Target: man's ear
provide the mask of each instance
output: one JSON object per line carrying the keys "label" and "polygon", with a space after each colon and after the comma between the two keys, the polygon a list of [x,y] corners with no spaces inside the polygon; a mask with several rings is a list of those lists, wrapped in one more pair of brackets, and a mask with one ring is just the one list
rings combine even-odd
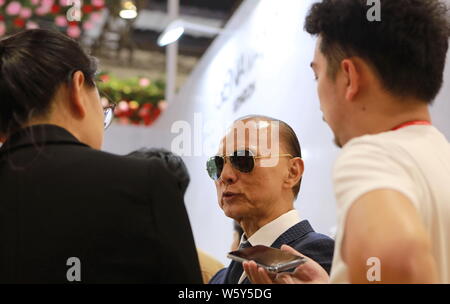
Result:
{"label": "man's ear", "polygon": [[290,163],[288,175],[286,181],[287,185],[291,188],[295,186],[301,179],[303,175],[304,169],[304,163],[302,159],[298,157],[297,157],[290,160]]}
{"label": "man's ear", "polygon": [[361,85],[361,77],[360,72],[357,65],[357,61],[353,59],[344,59],[341,63],[341,69],[346,83],[345,94],[345,98],[350,101],[353,101],[356,96],[359,92]]}
{"label": "man's ear", "polygon": [[84,74],[80,71],[76,71],[72,78],[71,85],[68,87],[71,110],[74,111],[75,115],[82,118],[86,115],[86,110],[87,112],[86,106],[84,103],[83,93],[83,89],[85,84],[85,78]]}

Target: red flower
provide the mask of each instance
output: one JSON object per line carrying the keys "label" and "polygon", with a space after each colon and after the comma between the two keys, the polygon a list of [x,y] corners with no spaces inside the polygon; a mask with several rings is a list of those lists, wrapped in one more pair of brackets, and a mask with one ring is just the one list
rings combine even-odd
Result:
{"label": "red flower", "polygon": [[67,25],[72,26],[78,26],[78,22],[76,21],[71,21],[67,23],[69,24]]}
{"label": "red flower", "polygon": [[86,14],[87,14],[91,13],[94,9],[95,8],[91,5],[87,4],[88,5],[84,5],[82,8],[82,11]]}
{"label": "red flower", "polygon": [[61,8],[59,5],[55,4],[54,4],[51,9],[51,13],[56,14],[58,14]]}
{"label": "red flower", "polygon": [[109,81],[110,79],[109,75],[105,74],[103,75],[102,75],[99,77],[101,81],[105,83]]}
{"label": "red flower", "polygon": [[143,118],[144,120],[144,124],[147,126],[149,126],[153,124],[157,119],[160,115],[161,114],[161,110],[158,108],[153,108],[150,113],[151,114]]}
{"label": "red flower", "polygon": [[4,21],[4,18],[1,14],[0,17],[0,21]]}
{"label": "red flower", "polygon": [[19,17],[17,18],[15,18],[13,22],[15,26],[19,28],[23,28],[25,25],[25,20]]}
{"label": "red flower", "polygon": [[161,113],[161,110],[158,108],[155,108],[152,112],[152,116],[155,121],[160,115]]}
{"label": "red flower", "polygon": [[146,110],[148,111],[152,109],[153,108],[153,104],[151,103],[145,103],[142,107]]}

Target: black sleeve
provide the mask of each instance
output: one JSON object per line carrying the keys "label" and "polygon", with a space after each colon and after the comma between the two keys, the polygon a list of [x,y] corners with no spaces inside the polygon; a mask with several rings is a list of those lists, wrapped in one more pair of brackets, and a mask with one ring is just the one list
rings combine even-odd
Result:
{"label": "black sleeve", "polygon": [[184,204],[184,200],[174,177],[158,159],[149,160],[149,171],[150,177],[149,181],[154,184],[149,186],[154,220],[159,240],[155,250],[159,251],[160,261],[153,261],[165,269],[159,283],[188,284],[201,284],[202,280],[198,257],[187,212]]}

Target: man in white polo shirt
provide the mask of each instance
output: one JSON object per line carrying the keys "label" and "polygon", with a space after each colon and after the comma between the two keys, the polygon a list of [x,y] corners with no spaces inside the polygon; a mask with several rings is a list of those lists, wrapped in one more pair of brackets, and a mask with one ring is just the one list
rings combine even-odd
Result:
{"label": "man in white polo shirt", "polygon": [[[313,259],[298,268],[293,274],[282,274],[273,280],[253,263],[244,265],[253,282],[264,283],[276,282],[283,283],[450,283],[450,144],[443,134],[433,127],[428,107],[441,89],[450,32],[449,18],[445,4],[437,0],[381,0],[381,22],[370,22],[367,18],[368,6],[365,0],[334,1],[324,0],[313,5],[306,19],[305,27],[308,32],[319,37],[312,66],[318,82],[318,93],[324,118],[333,131],[337,145],[343,148],[334,168],[333,176],[338,209],[338,230],[334,256],[330,278]],[[289,247],[283,249],[297,253]]]}

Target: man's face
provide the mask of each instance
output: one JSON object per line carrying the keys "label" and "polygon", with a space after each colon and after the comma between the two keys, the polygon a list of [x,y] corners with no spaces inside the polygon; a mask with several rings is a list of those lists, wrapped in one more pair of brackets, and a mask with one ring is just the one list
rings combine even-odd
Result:
{"label": "man's face", "polygon": [[[286,174],[290,158],[282,157],[274,161],[269,164],[263,161],[269,159],[256,159],[254,169],[249,173],[244,173],[233,167],[228,158],[226,161],[220,177],[215,183],[217,192],[219,205],[224,212],[226,216],[234,219],[239,222],[243,219],[255,218],[255,221],[262,218],[277,208],[275,203],[280,197],[283,191],[292,191],[284,189],[282,185]],[[250,132],[257,132],[260,134],[267,131],[267,142],[253,140],[247,136],[238,136],[235,130],[243,125],[238,126],[234,125],[230,132],[223,138],[217,156],[229,155],[236,151],[249,150],[256,156],[282,154],[286,151],[272,135],[272,127],[269,122],[259,121],[251,121],[246,124],[249,128]],[[271,151],[264,150],[267,145],[270,145]]]}
{"label": "man's face", "polygon": [[311,65],[314,72],[317,83],[317,89],[320,102],[320,108],[323,114],[323,119],[329,125],[333,132],[335,137],[335,142],[340,148],[342,145],[341,134],[342,130],[341,130],[344,125],[345,120],[344,118],[345,110],[342,106],[341,100],[344,95],[342,86],[340,86],[339,75],[338,75],[335,81],[328,75],[328,62],[326,58],[320,50],[321,39],[319,38],[317,42],[313,61]]}

